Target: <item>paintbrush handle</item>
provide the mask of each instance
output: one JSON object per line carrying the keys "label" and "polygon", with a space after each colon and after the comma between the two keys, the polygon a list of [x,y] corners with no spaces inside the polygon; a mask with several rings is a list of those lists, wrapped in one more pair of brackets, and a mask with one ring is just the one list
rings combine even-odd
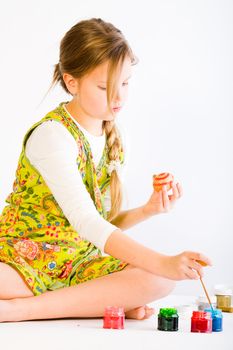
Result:
{"label": "paintbrush handle", "polygon": [[203,288],[208,301],[213,312],[213,307],[211,302],[210,299],[210,298],[207,291],[205,286],[201,277],[200,276],[200,280]]}

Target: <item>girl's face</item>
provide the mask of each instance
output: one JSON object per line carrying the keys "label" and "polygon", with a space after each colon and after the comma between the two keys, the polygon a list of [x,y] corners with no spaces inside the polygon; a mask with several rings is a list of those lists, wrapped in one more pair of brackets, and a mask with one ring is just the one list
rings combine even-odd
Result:
{"label": "girl's face", "polygon": [[[73,99],[76,100],[79,111],[80,110],[90,117],[101,120],[113,120],[114,117],[109,110],[107,102],[107,93],[106,89],[107,83],[107,74],[108,62],[105,62],[97,67],[87,75],[77,82],[77,91]],[[128,92],[128,81],[131,75],[131,62],[129,58],[126,58],[123,63],[119,78],[117,89],[117,94],[114,99],[111,103],[112,112],[116,114],[120,110],[113,110],[118,107],[122,108],[126,100]]]}

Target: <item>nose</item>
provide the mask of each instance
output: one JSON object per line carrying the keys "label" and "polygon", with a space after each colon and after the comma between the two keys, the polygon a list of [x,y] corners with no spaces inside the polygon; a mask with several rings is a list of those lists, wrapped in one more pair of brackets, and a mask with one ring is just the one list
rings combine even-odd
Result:
{"label": "nose", "polygon": [[119,90],[121,89],[118,89],[116,94],[113,100],[114,101],[114,105],[119,106],[121,105],[123,97],[122,94],[123,93]]}

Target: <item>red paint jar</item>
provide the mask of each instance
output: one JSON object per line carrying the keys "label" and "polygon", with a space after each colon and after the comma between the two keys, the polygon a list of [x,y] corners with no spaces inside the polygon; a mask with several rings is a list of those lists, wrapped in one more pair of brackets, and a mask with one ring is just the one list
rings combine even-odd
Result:
{"label": "red paint jar", "polygon": [[109,306],[105,308],[103,323],[103,328],[118,329],[124,329],[124,325],[125,315],[123,307],[119,307]]}
{"label": "red paint jar", "polygon": [[212,332],[212,319],[211,314],[210,312],[198,311],[193,311],[193,314],[191,320],[191,332],[210,333]]}

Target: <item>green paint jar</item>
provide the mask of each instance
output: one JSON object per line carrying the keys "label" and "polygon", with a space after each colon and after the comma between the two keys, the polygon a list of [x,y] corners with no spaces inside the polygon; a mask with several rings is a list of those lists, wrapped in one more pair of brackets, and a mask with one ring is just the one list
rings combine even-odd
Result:
{"label": "green paint jar", "polygon": [[178,321],[179,317],[177,311],[177,309],[173,308],[161,308],[159,313],[158,316],[158,330],[165,331],[177,331],[178,329]]}

